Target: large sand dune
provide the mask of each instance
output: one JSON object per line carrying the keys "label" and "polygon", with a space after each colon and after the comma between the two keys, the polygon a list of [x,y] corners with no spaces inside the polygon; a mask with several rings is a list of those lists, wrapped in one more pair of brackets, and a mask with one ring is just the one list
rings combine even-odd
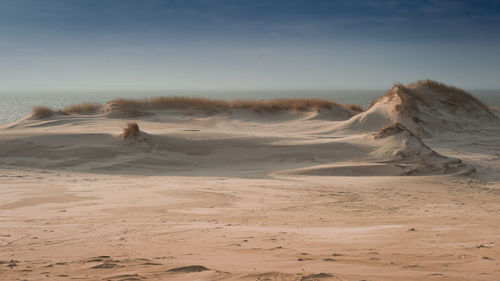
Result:
{"label": "large sand dune", "polygon": [[[422,81],[408,86],[397,85],[365,111],[333,104],[322,107],[297,110],[255,110],[242,103],[219,110],[144,107],[134,111],[115,102],[101,107],[93,106],[91,115],[74,114],[54,111],[44,115],[34,115],[0,128],[0,280],[395,280],[500,280],[500,226],[497,221],[500,214],[500,123],[496,114],[481,102],[463,91],[431,81]],[[141,131],[125,139],[121,132],[128,122],[137,122]]]}

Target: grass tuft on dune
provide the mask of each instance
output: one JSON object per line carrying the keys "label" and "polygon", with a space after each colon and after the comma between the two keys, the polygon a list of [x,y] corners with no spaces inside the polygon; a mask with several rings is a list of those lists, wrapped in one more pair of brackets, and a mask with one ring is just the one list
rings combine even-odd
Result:
{"label": "grass tuft on dune", "polygon": [[33,110],[31,116],[32,119],[43,119],[48,118],[54,115],[55,113],[53,110],[47,107],[43,106],[37,106],[33,108]]}
{"label": "grass tuft on dune", "polygon": [[122,138],[125,139],[133,138],[138,136],[140,132],[139,127],[137,123],[133,122],[134,123],[127,123],[127,127],[125,128],[123,128]]}

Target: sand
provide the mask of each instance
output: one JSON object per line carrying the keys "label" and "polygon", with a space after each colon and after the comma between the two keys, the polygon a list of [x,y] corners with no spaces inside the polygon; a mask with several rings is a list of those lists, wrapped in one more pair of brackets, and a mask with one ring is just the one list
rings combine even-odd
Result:
{"label": "sand", "polygon": [[[425,130],[425,136],[407,124],[376,134],[382,127],[391,123],[378,115],[379,120],[361,119],[374,111],[395,114],[391,109],[377,106],[358,116],[341,119],[330,111],[257,113],[245,110],[207,115],[201,112],[159,111],[152,115],[131,119],[110,117],[108,113],[85,116],[55,116],[41,120],[25,119],[0,127],[0,280],[381,280],[500,280],[500,130],[494,118],[482,127],[464,125],[460,131],[429,127],[429,123],[420,124]],[[140,138],[124,140],[119,136],[128,121],[136,121],[142,131]]]}

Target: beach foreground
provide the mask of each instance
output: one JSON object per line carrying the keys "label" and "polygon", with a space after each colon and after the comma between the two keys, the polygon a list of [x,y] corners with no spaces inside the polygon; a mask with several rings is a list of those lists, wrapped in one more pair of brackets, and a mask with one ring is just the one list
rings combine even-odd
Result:
{"label": "beach foreground", "polygon": [[[45,118],[29,118],[0,127],[0,280],[391,280],[500,280],[500,155],[498,151],[500,132],[497,114],[464,96],[440,94],[432,103],[426,91],[441,93],[436,85],[423,83],[407,88],[398,85],[364,112],[341,107],[309,111],[256,112],[244,109],[212,113],[180,110],[153,110],[139,117],[123,117],[113,104],[95,115],[52,115]],[[121,134],[126,122],[137,122],[140,130],[126,139]]]}

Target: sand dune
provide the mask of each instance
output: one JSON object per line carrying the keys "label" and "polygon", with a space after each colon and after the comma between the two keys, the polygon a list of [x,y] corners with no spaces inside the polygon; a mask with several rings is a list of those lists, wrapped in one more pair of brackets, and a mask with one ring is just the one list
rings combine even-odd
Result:
{"label": "sand dune", "polygon": [[[359,112],[355,107],[320,101],[301,107],[296,103],[231,103],[196,100],[197,106],[192,108],[176,99],[177,106],[153,106],[150,101],[113,102],[103,106],[91,104],[29,117],[0,127],[0,280],[54,280],[58,279],[107,280],[490,280],[499,280],[500,241],[497,219],[500,211],[500,156],[498,150],[500,127],[498,117],[483,103],[461,90],[431,81],[422,81],[407,86],[397,85],[365,111]],[[123,129],[135,121],[139,127],[124,135]],[[140,105],[136,112],[128,108],[130,104]],[[267,110],[255,110],[257,104]]]}
{"label": "sand dune", "polygon": [[417,135],[427,137],[445,132],[474,133],[489,127],[498,127],[500,123],[498,116],[486,105],[465,91],[433,81],[427,80],[417,82],[407,86],[398,84],[388,91],[386,95],[375,101],[368,110],[339,125],[338,130],[352,132],[376,131],[380,128],[396,123],[401,123]]}

